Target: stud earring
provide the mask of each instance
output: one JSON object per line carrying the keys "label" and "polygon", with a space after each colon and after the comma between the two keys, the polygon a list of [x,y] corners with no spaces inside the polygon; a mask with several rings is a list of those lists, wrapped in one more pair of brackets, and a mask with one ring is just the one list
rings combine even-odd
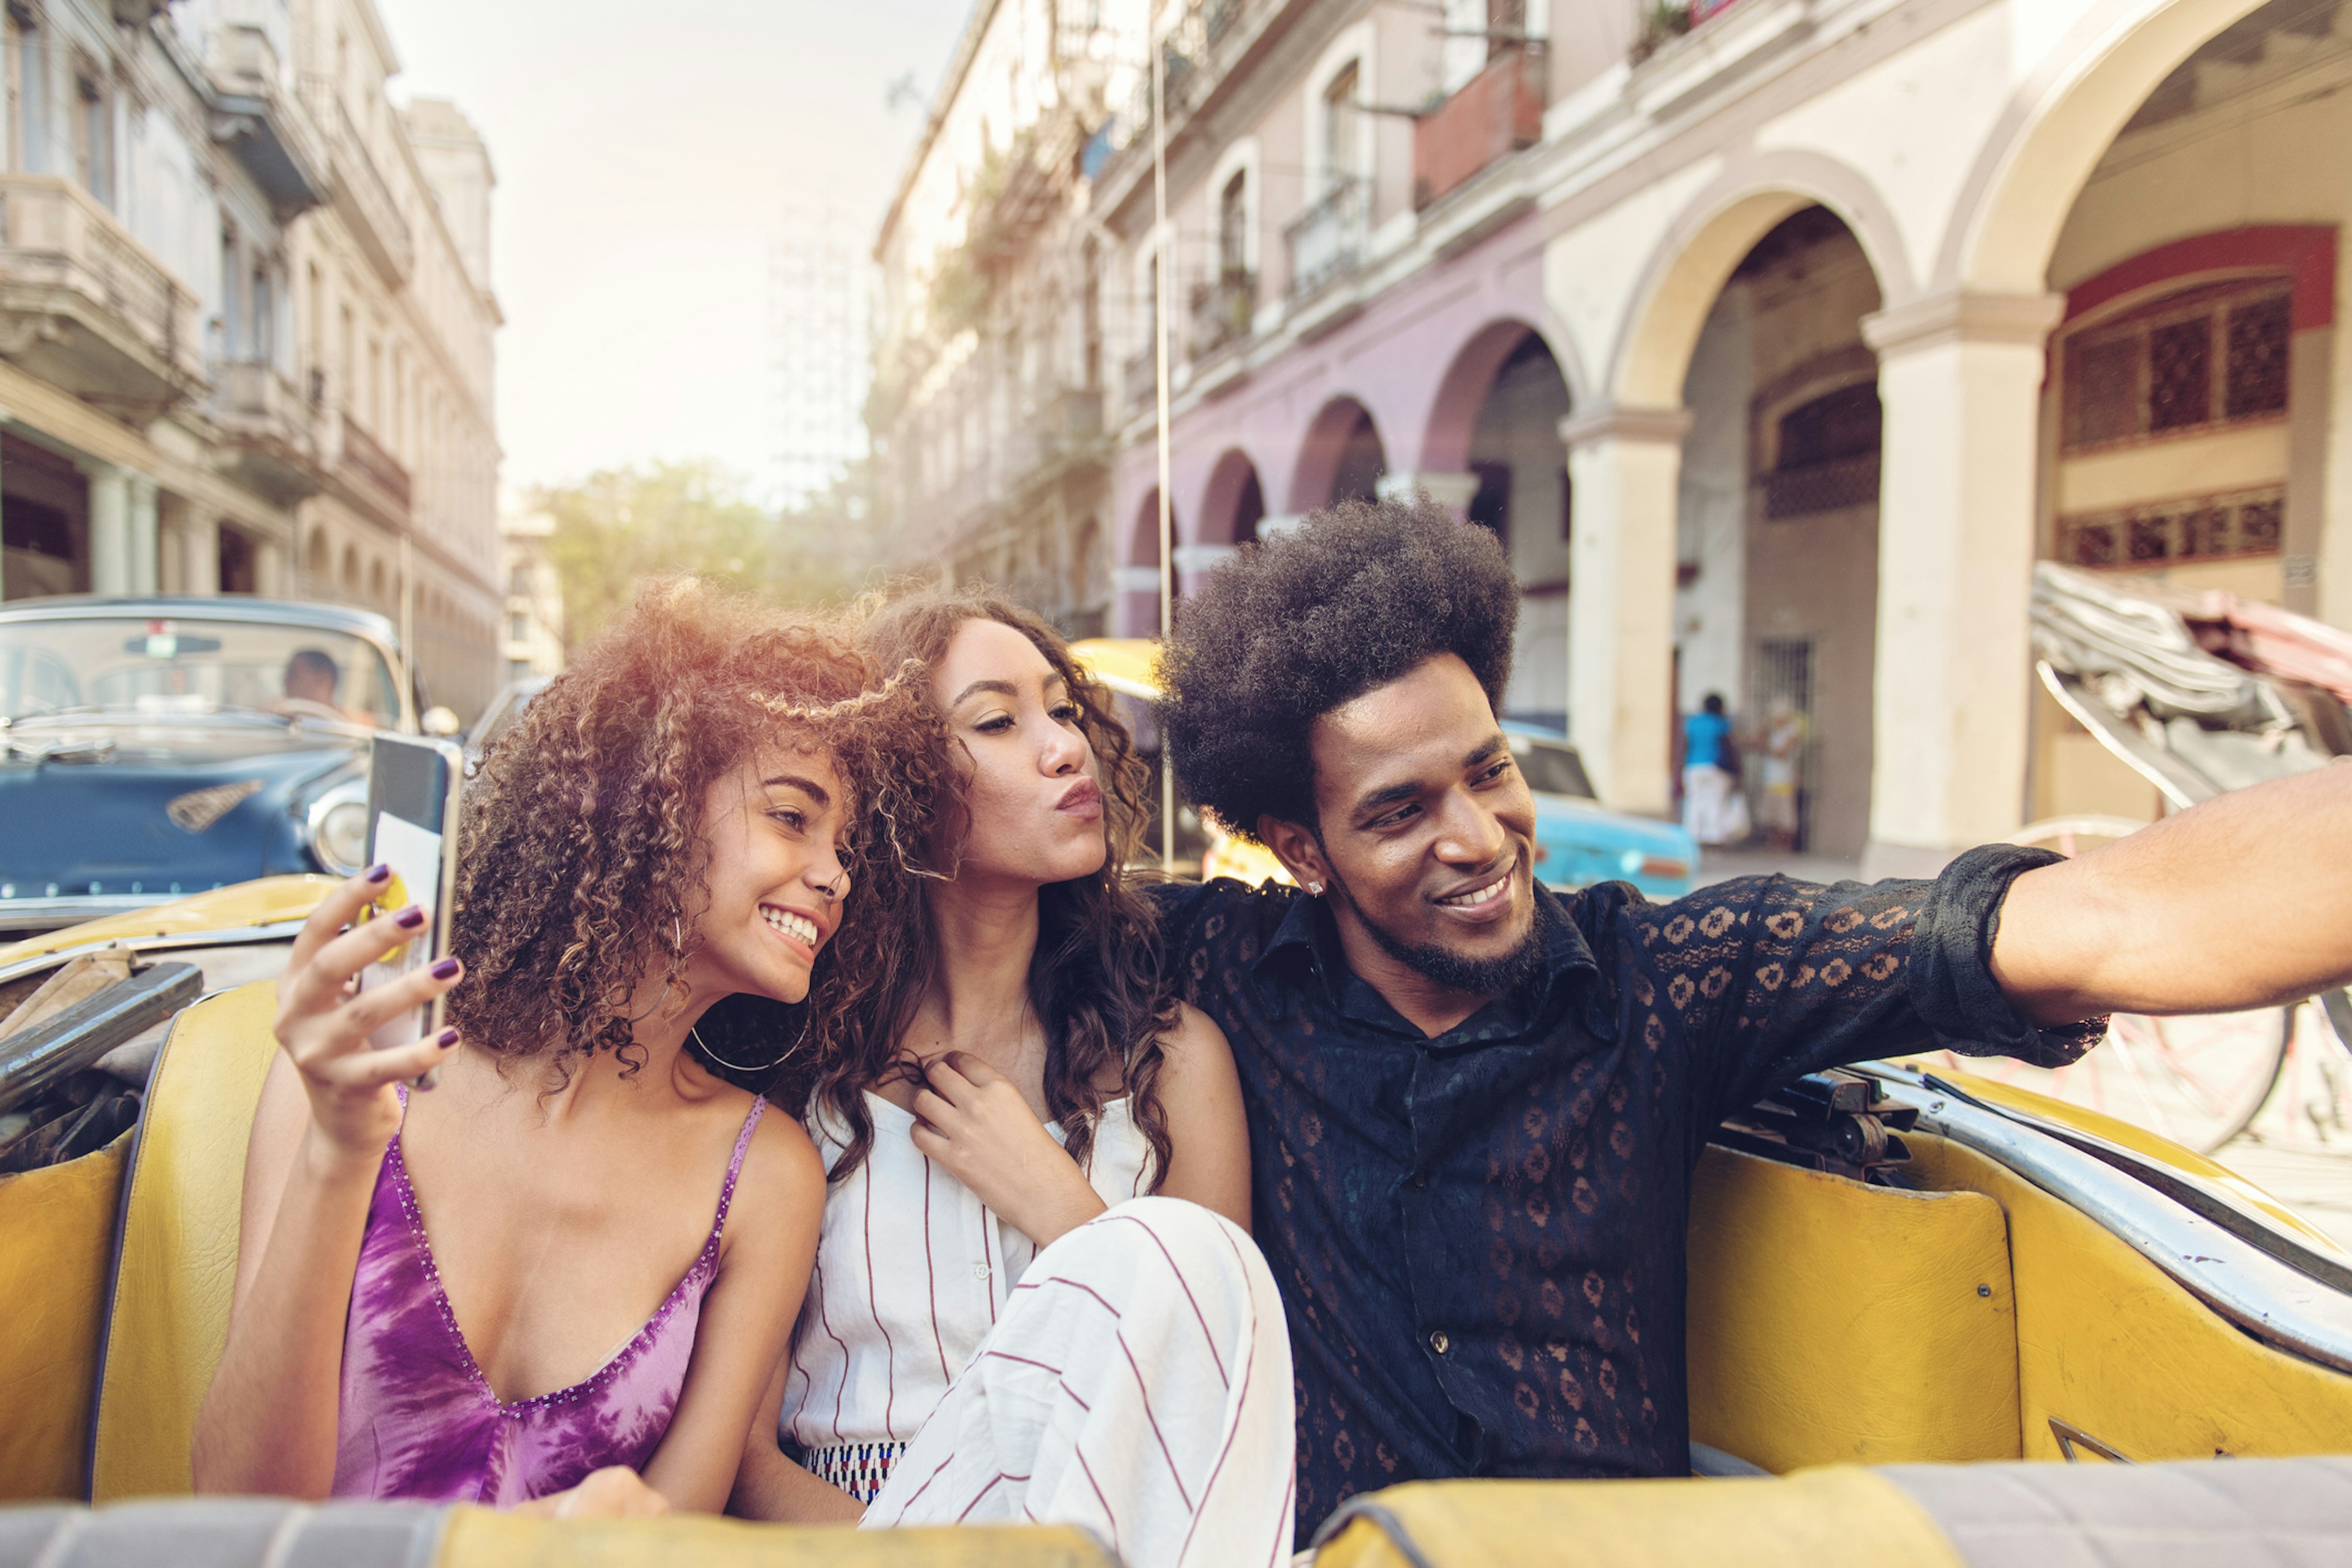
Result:
{"label": "stud earring", "polygon": [[1311,881],[1307,884],[1307,890],[1311,897],[1322,897],[1324,890],[1324,885],[1319,881]]}

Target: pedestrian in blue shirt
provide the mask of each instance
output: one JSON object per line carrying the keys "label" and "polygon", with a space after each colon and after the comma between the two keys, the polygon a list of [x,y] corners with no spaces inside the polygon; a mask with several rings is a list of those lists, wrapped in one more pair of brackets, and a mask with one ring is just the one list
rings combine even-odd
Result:
{"label": "pedestrian in blue shirt", "polygon": [[1701,709],[1684,720],[1684,826],[1702,846],[1735,843],[1748,837],[1750,826],[1736,773],[1732,769],[1731,728],[1722,695],[1711,691],[1704,698]]}

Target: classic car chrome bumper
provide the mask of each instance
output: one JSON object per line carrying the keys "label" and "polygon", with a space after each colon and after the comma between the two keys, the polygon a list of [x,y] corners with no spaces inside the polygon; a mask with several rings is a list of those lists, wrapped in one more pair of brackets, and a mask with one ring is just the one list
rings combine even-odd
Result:
{"label": "classic car chrome bumper", "polygon": [[175,900],[203,888],[185,890],[142,892],[119,894],[22,897],[0,896],[0,931],[26,934],[61,928],[96,918],[135,910]]}

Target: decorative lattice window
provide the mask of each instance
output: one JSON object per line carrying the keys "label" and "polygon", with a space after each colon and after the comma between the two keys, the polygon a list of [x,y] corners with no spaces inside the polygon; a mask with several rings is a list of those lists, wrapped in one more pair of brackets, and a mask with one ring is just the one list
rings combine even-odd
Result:
{"label": "decorative lattice window", "polygon": [[2284,281],[2266,279],[2200,286],[2074,334],[2065,345],[2062,417],[2063,445],[2071,452],[2152,436],[2193,432],[2232,421],[2275,417],[2287,410],[2288,355],[2292,326],[2290,298]]}
{"label": "decorative lattice window", "polygon": [[1780,520],[1875,504],[1879,495],[1882,408],[1874,381],[1846,385],[1783,414],[1777,425],[1776,465],[1763,479],[1766,517]]}
{"label": "decorative lattice window", "polygon": [[2240,306],[2231,312],[2226,409],[2230,417],[2237,418],[2284,412],[2288,399],[2288,351],[2291,330],[2290,300],[2281,295]]}
{"label": "decorative lattice window", "polygon": [[2272,488],[2227,495],[2182,499],[2116,511],[2063,518],[2058,523],[2057,558],[2064,563],[2086,567],[2152,568],[2187,562],[2276,554],[2281,547],[2284,491]]}

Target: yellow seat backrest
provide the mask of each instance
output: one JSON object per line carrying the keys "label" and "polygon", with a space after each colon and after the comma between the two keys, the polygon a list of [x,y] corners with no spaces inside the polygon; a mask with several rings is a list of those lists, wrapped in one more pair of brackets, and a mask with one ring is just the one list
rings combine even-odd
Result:
{"label": "yellow seat backrest", "polygon": [[1894,1190],[1711,1146],[1694,1176],[1689,1242],[1687,1359],[1692,1437],[1778,1473],[1813,1465],[1993,1460],[2021,1458],[2016,1310],[2005,1215],[2000,1203],[1980,1192]]}
{"label": "yellow seat backrest", "polygon": [[1786,1479],[1551,1482],[1486,1480],[1408,1483],[1349,1500],[1330,1524],[1315,1568],[1961,1568],[1962,1561],[1937,1523],[1898,1487],[1871,1471],[1833,1468]]}
{"label": "yellow seat backrest", "polygon": [[7,1316],[0,1338],[0,1500],[79,1499],[84,1495],[90,1400],[121,1177],[129,1137],[127,1133],[103,1149],[61,1164],[0,1177],[0,1302]]}
{"label": "yellow seat backrest", "polygon": [[225,1343],[238,1241],[244,1163],[253,1113],[273,1054],[274,986],[259,981],[195,1004],[176,1018],[154,1069],[131,1152],[101,1351],[90,1469],[92,1500],[188,1493],[191,1489],[190,1450],[195,1418]]}

